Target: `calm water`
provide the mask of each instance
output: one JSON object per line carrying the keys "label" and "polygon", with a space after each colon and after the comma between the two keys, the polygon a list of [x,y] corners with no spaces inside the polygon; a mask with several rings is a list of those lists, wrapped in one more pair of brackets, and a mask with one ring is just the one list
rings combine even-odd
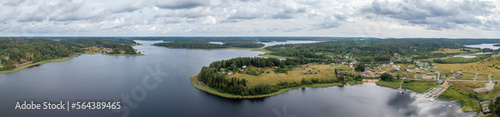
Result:
{"label": "calm water", "polygon": [[[124,111],[128,110],[130,117],[149,116],[171,116],[175,117],[192,116],[207,116],[230,117],[240,116],[251,117],[259,116],[272,117],[292,116],[303,117],[326,116],[352,117],[369,116],[381,117],[400,116],[471,116],[475,113],[460,113],[460,108],[456,103],[445,101],[430,102],[425,98],[415,98],[416,93],[398,94],[396,90],[377,86],[373,84],[367,84],[344,87],[294,89],[279,95],[261,99],[242,100],[221,98],[196,89],[190,84],[189,77],[197,74],[202,67],[207,65],[213,61],[241,57],[252,57],[262,53],[257,51],[241,50],[197,50],[177,49],[149,46],[153,41],[138,41],[144,45],[134,47],[141,52],[145,52],[146,56],[117,56],[95,55],[83,55],[64,62],[56,63],[50,63],[22,70],[18,72],[9,74],[0,74],[0,115],[8,117],[23,116],[105,116],[111,117],[124,115]],[[17,101],[34,101],[39,103],[45,101],[57,102],[62,101],[120,101],[123,94],[126,98],[131,94],[135,96],[130,99],[131,103],[123,104],[124,109],[118,112],[107,110],[72,110],[68,112],[64,110],[13,110]],[[145,84],[158,84],[153,87],[145,88]],[[155,76],[160,80],[155,80]]]}
{"label": "calm water", "polygon": [[498,44],[500,43],[495,43],[493,44],[484,44],[470,45],[463,45],[467,47],[479,48],[484,49],[482,48],[486,48],[495,49],[493,50],[498,49],[500,48],[500,47],[496,46],[494,46],[492,45]]}

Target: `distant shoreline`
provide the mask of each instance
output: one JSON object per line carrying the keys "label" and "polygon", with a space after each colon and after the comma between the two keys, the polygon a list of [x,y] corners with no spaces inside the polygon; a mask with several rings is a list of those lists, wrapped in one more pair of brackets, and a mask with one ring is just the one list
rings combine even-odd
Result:
{"label": "distant shoreline", "polygon": [[[55,59],[47,60],[42,61],[34,63],[31,63],[24,65],[19,66],[11,70],[0,71],[0,74],[10,73],[14,73],[24,69],[27,68],[34,66],[43,64],[48,63],[54,63],[63,62],[75,57],[79,54],[86,54],[84,53],[75,53],[75,54],[69,57],[64,57]],[[106,54],[104,55],[117,56],[142,56],[145,54],[133,54],[135,55],[129,54]]]}

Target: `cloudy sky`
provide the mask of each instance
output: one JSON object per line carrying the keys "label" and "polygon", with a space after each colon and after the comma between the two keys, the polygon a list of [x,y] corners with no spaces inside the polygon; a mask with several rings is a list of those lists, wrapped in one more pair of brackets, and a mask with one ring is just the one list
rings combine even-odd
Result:
{"label": "cloudy sky", "polygon": [[0,36],[324,36],[347,37],[429,37],[436,38],[440,37],[455,38],[500,38],[500,2],[496,0],[365,0],[84,0],[0,0]]}

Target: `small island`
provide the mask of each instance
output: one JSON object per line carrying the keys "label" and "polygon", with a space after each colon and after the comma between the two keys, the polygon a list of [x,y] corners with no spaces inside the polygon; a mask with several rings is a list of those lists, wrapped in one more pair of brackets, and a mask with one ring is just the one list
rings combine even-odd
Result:
{"label": "small island", "polygon": [[13,73],[28,67],[41,64],[53,62],[60,62],[65,61],[82,54],[95,54],[97,53],[109,55],[132,56],[137,56],[142,55],[132,48],[132,46],[138,44],[132,40],[128,40],[107,38],[87,38],[65,39],[45,39],[37,38],[33,39],[29,38],[12,37],[0,38],[0,73]]}
{"label": "small island", "polygon": [[215,44],[199,42],[170,42],[166,43],[156,43],[152,45],[157,46],[172,48],[176,48],[195,49],[219,49],[238,48],[257,48],[264,47],[264,44],[260,43],[244,42],[229,42],[222,44]]}
{"label": "small island", "polygon": [[495,44],[492,46],[500,47],[500,44]]}

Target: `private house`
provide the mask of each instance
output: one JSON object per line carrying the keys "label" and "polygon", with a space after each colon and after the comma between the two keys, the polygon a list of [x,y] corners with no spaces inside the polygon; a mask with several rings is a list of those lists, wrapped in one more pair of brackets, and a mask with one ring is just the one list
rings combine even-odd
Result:
{"label": "private house", "polygon": [[230,71],[229,70],[228,75],[233,75],[233,73],[234,72]]}

